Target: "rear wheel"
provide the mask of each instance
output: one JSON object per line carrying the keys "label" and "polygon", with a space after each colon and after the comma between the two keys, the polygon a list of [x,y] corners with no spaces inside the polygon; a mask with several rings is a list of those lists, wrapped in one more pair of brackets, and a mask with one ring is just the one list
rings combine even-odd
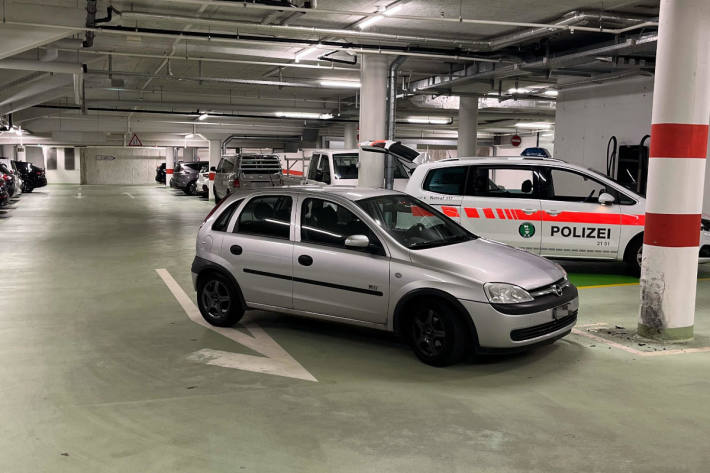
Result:
{"label": "rear wheel", "polygon": [[185,187],[184,192],[189,195],[196,195],[196,181],[192,181]]}
{"label": "rear wheel", "polygon": [[218,273],[210,273],[200,278],[198,285],[197,292],[198,306],[203,317],[207,322],[213,325],[223,327],[228,327],[237,323],[242,317],[244,313],[244,307],[242,306],[238,291],[232,282],[226,277]]}
{"label": "rear wheel", "polygon": [[436,299],[418,300],[416,304],[410,304],[411,314],[408,318],[408,334],[409,342],[415,354],[422,362],[434,366],[447,366],[459,362],[465,354],[469,339],[466,327],[456,310],[447,303]]}

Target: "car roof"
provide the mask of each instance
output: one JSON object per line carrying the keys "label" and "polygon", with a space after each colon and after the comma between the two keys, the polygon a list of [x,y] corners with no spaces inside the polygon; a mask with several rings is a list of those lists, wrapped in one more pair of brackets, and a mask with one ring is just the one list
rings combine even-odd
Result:
{"label": "car roof", "polygon": [[[250,193],[246,196],[255,195],[265,195],[284,194],[295,195],[318,194],[328,197],[337,197],[346,199],[352,201],[388,195],[403,195],[403,193],[398,191],[376,188],[349,186],[330,186],[308,185],[294,185],[269,188],[261,188]],[[238,198],[244,198],[245,194],[232,194]]]}
{"label": "car roof", "polygon": [[425,163],[419,166],[426,169],[430,168],[447,167],[452,167],[466,165],[497,165],[520,166],[558,166],[565,167],[582,171],[591,171],[585,167],[569,163],[559,159],[532,157],[493,157],[487,156],[485,157],[472,157],[450,158],[437,161],[433,161]]}

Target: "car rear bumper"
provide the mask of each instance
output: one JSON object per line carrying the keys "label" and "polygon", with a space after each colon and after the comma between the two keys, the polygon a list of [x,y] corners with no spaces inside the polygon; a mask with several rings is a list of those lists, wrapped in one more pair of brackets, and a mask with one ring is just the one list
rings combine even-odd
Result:
{"label": "car rear bumper", "polygon": [[576,324],[578,311],[578,296],[560,305],[531,313],[517,314],[506,314],[498,311],[489,303],[459,300],[468,312],[475,325],[480,351],[484,352],[497,351],[515,351],[519,349],[531,348],[537,345],[556,340],[568,334]]}

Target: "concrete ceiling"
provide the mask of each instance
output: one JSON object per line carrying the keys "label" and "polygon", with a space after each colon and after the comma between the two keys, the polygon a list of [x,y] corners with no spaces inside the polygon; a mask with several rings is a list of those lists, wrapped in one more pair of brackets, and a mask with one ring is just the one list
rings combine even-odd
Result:
{"label": "concrete ceiling", "polygon": [[[400,70],[398,116],[437,114],[455,118],[457,103],[451,95],[473,92],[496,97],[495,102],[481,102],[480,129],[505,130],[521,120],[554,120],[554,101],[547,97],[508,96],[507,89],[534,86],[556,88],[573,79],[574,84],[616,74],[647,74],[653,71],[654,39],[603,54],[591,54],[571,62],[564,58],[614,42],[654,34],[658,2],[602,2],[577,1],[391,0],[318,0],[316,9],[276,8],[242,1],[206,0],[97,1],[96,19],[105,18],[109,5],[121,13],[87,31],[86,0],[37,0],[31,3],[7,0],[0,6],[5,23],[0,24],[0,65],[7,61],[0,71],[0,115],[12,111],[13,122],[33,132],[23,140],[47,143],[78,144],[118,144],[132,131],[149,134],[157,145],[194,131],[213,136],[243,133],[293,137],[311,128],[326,136],[341,133],[343,121],[356,119],[358,102],[355,89],[319,86],[321,80],[359,81],[359,65],[318,59],[329,52],[342,59],[356,61],[360,52],[409,55]],[[556,27],[500,47],[491,47],[491,40],[533,29],[528,23],[553,25],[571,11],[594,13],[574,20],[577,31]],[[407,124],[397,128],[404,135],[430,136],[455,135],[456,121],[449,125],[427,126]],[[277,110],[333,114],[334,121],[276,119]],[[393,14],[362,30],[356,26],[383,8],[401,5]],[[70,75],[62,67],[83,64],[86,72]],[[558,58],[559,67],[538,66],[546,58]],[[296,62],[296,56],[317,42],[322,44]],[[0,134],[0,143],[15,142],[16,134]],[[603,26],[608,32],[592,32],[584,29]],[[197,120],[198,113],[212,114],[208,120]],[[81,45],[93,33],[90,47]],[[293,2],[303,8],[303,0]]]}

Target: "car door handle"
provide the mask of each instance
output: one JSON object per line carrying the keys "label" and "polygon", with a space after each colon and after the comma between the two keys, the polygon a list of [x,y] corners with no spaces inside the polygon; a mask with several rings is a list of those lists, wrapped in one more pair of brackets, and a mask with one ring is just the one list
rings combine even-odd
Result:
{"label": "car door handle", "polygon": [[238,245],[232,245],[230,248],[230,252],[235,255],[241,255],[243,251],[242,247]]}
{"label": "car door handle", "polygon": [[532,215],[536,213],[539,210],[535,209],[522,209],[522,212],[528,215]]}
{"label": "car door handle", "polygon": [[307,266],[311,266],[313,263],[313,258],[307,255],[302,255],[298,257],[298,261],[300,265]]}
{"label": "car door handle", "polygon": [[562,212],[559,210],[546,210],[546,214],[547,213],[552,216],[556,216],[560,214]]}

